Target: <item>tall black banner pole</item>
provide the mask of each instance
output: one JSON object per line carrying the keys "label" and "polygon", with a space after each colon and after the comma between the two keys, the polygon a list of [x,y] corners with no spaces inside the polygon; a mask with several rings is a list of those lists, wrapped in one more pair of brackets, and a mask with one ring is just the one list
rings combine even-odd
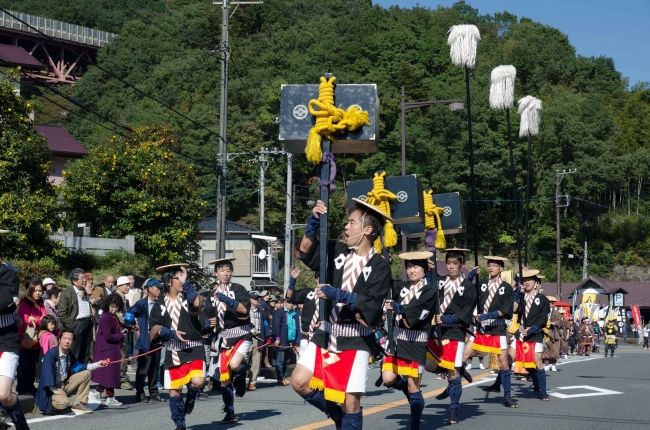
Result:
{"label": "tall black banner pole", "polygon": [[[319,243],[319,253],[320,257],[319,268],[319,274],[320,284],[324,284],[328,283],[327,276],[327,253],[328,231],[328,223],[329,213],[321,214],[320,220]],[[332,305],[331,300],[322,297],[319,301],[319,321],[326,321],[331,313]],[[325,181],[330,176],[330,162],[328,158],[325,158],[326,161],[320,163],[320,175],[321,181]],[[325,184],[321,186],[320,197],[329,212],[330,194],[328,185]],[[330,152],[331,146],[330,140],[323,136],[322,143],[322,150],[323,154]]]}
{"label": "tall black banner pole", "polygon": [[511,173],[512,191],[512,195],[514,207],[515,223],[517,246],[517,253],[519,269],[519,278],[522,279],[522,263],[521,242],[519,224],[519,204],[517,196],[516,179],[516,173],[514,165],[513,145],[512,140],[510,114],[510,109],[506,109],[507,119],[507,123],[509,146]]}
{"label": "tall black banner pole", "polygon": [[[478,221],[477,223],[478,214],[476,206],[475,189],[474,160],[474,154],[472,136],[471,106],[470,87],[470,79],[469,68],[465,66],[466,78],[466,91],[467,101],[468,123],[469,151],[470,149],[470,181],[471,193],[473,240],[474,244],[473,248],[474,252],[474,263],[475,267],[478,267]],[[475,284],[478,298],[479,288],[479,275],[475,276]]]}

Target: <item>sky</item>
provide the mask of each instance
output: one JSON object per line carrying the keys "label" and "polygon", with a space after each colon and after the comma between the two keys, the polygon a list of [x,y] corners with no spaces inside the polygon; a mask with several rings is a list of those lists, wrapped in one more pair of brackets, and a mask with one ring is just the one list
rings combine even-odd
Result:
{"label": "sky", "polygon": [[[576,49],[577,54],[587,57],[607,56],[614,59],[616,69],[629,79],[630,86],[640,82],[650,82],[650,0],[466,0],[466,3],[477,9],[481,15],[507,11],[519,18],[525,17],[558,29],[568,36],[570,42]],[[404,8],[410,8],[417,5],[434,9],[440,5],[444,7],[451,7],[457,0],[373,0],[373,3],[387,8],[394,5]]]}

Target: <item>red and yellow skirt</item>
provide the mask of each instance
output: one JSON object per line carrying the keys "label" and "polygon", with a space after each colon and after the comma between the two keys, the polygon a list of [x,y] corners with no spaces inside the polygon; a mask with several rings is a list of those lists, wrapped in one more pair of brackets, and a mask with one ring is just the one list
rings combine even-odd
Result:
{"label": "red and yellow skirt", "polygon": [[177,366],[173,366],[168,369],[165,369],[164,382],[165,389],[178,389],[188,384],[193,377],[205,377],[205,360],[195,360],[190,362],[181,364]]}
{"label": "red and yellow skirt", "polygon": [[477,333],[473,340],[472,349],[478,351],[488,353],[497,354],[501,354],[502,349],[507,349],[507,344],[505,336],[493,335],[477,332]]}
{"label": "red and yellow skirt", "polygon": [[450,370],[452,370],[463,365],[463,354],[465,346],[465,342],[455,340],[445,339],[442,342],[442,347],[438,346],[437,340],[430,338],[428,342],[427,358],[435,363],[440,367]]}
{"label": "red and yellow skirt", "polygon": [[411,360],[399,358],[393,356],[389,356],[384,358],[382,367],[382,371],[390,371],[398,375],[411,377],[416,378],[419,376],[419,363]]}
{"label": "red and yellow skirt", "polygon": [[242,339],[235,344],[232,348],[226,350],[222,350],[219,357],[219,361],[220,381],[223,382],[230,380],[231,378],[230,362],[232,359],[235,353],[239,352],[245,357],[248,353],[252,345],[252,341],[247,341]]}
{"label": "red and yellow skirt", "polygon": [[515,365],[519,367],[528,368],[536,368],[535,359],[535,352],[542,352],[543,347],[541,343],[536,342],[522,341],[518,339],[516,341],[516,361]]}

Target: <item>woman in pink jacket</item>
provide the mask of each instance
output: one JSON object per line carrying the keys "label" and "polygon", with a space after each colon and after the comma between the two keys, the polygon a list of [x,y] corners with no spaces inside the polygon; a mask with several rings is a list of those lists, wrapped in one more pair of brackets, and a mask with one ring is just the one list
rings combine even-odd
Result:
{"label": "woman in pink jacket", "polygon": [[23,346],[24,335],[28,327],[33,327],[37,333],[41,323],[42,317],[46,315],[46,312],[42,298],[44,289],[39,278],[32,278],[27,288],[27,291],[18,308],[18,316],[24,322],[19,328],[19,341],[21,342],[19,356],[17,383],[17,391],[19,395],[24,394],[34,394],[36,390],[34,383],[36,375],[36,368],[40,352],[39,344],[37,340],[31,347],[27,348]]}

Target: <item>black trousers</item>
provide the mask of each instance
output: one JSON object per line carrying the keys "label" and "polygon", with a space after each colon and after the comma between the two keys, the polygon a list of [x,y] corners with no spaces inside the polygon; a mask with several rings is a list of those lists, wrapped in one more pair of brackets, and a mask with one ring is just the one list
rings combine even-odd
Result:
{"label": "black trousers", "polygon": [[17,381],[17,390],[18,394],[28,394],[35,388],[34,385],[36,374],[37,363],[40,355],[40,348],[36,350],[30,350],[21,348],[19,351],[19,357]]}
{"label": "black trousers", "polygon": [[79,363],[86,364],[89,362],[91,355],[92,333],[92,323],[90,318],[83,320],[75,320],[74,326],[73,330],[75,334],[75,339],[70,349],[77,359]]}
{"label": "black trousers", "polygon": [[158,378],[158,372],[160,360],[161,350],[137,358],[137,368],[135,386],[136,390],[136,394],[144,394],[145,380],[147,379],[149,395],[158,394],[157,380]]}

